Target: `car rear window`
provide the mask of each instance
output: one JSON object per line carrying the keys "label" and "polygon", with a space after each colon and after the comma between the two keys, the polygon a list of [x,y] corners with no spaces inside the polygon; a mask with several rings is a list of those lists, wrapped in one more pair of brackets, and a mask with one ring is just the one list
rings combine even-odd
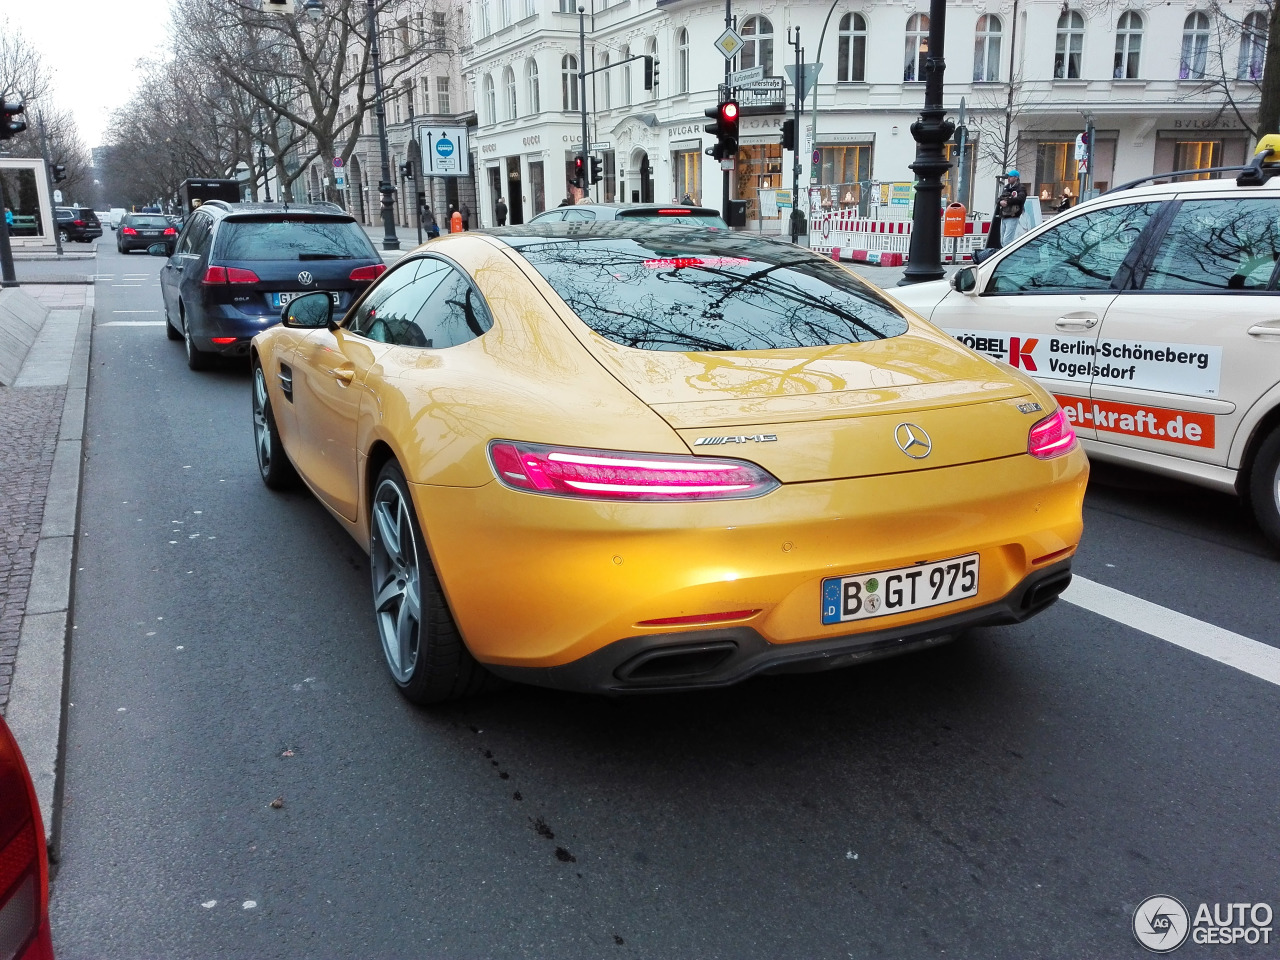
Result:
{"label": "car rear window", "polygon": [[716,213],[701,213],[683,208],[673,208],[666,211],[658,210],[620,211],[616,217],[632,222],[651,223],[669,225],[692,225],[708,228],[728,230],[727,223]]}
{"label": "car rear window", "polygon": [[638,349],[705,352],[753,350],[830,345],[877,340],[905,333],[909,323],[876,291],[833,263],[789,245],[715,237],[713,242],[699,242],[676,230],[672,239],[654,240],[616,237],[555,239],[513,238],[508,239],[590,329],[614,342]]}
{"label": "car rear window", "polygon": [[154,216],[135,216],[128,218],[127,225],[137,228],[152,229],[164,229],[171,226],[169,221],[165,216],[156,215]]}
{"label": "car rear window", "polygon": [[364,230],[352,220],[333,217],[274,217],[267,219],[236,218],[225,221],[219,233],[218,257],[233,260],[378,259],[378,255]]}

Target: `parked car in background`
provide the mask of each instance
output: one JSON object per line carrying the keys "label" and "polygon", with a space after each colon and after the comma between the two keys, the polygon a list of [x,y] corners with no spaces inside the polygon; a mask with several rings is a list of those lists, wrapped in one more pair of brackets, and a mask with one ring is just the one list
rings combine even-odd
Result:
{"label": "parked car in background", "polygon": [[279,321],[282,306],[304,292],[327,291],[336,311],[344,311],[387,267],[362,227],[348,214],[320,206],[230,203],[208,199],[189,215],[175,252],[153,242],[153,254],[171,254],[160,276],[168,338],[185,340],[188,366],[194,370],[207,369],[216,355],[245,356],[251,337]]}
{"label": "parked car in background", "polygon": [[717,209],[678,204],[660,204],[584,203],[553,208],[531,218],[530,223],[573,222],[619,220],[642,223],[657,223],[669,225],[691,225],[710,229],[725,230],[729,229]]}
{"label": "parked car in background", "polygon": [[114,230],[118,228],[121,221],[128,211],[123,208],[110,208],[110,215],[109,226]]}
{"label": "parked car in background", "polygon": [[117,251],[123,254],[136,250],[145,250],[157,242],[165,243],[171,251],[177,245],[178,231],[166,216],[157,214],[130,214],[124,216],[117,232]]}
{"label": "parked car in background", "polygon": [[1267,537],[1280,548],[1280,178],[1280,164],[1256,164],[1237,178],[1169,182],[1114,191],[1075,206],[951,279],[896,288],[893,295],[974,350],[1026,371],[1056,396],[1092,458],[1109,460],[1242,496]]}
{"label": "parked car in background", "polygon": [[64,243],[69,241],[89,242],[103,235],[102,226],[97,215],[93,210],[85,208],[55,207],[55,215],[60,238]]}

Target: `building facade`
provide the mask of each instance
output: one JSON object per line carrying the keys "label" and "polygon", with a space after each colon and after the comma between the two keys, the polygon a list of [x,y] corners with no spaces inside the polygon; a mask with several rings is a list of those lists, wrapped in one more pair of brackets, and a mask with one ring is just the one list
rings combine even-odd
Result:
{"label": "building facade", "polygon": [[[1183,0],[1180,4],[972,0],[947,4],[945,105],[954,120],[963,99],[967,134],[961,176],[959,144],[948,145],[957,166],[948,177],[947,199],[961,197],[971,210],[991,210],[999,174],[1016,165],[1025,180],[1054,200],[1163,171],[1243,162],[1250,152],[1267,25],[1264,7]],[[481,223],[490,226],[499,197],[505,199],[510,222],[519,223],[564,199],[582,143],[582,113],[585,106],[588,146],[603,162],[604,179],[589,190],[597,201],[669,201],[689,198],[725,209],[721,166],[704,152],[714,141],[704,130],[725,79],[725,59],[714,43],[725,28],[724,5],[691,0],[587,0],[581,38],[575,0],[471,0],[471,48],[464,54],[463,75],[474,96],[477,125],[471,142]],[[929,4],[855,0],[792,4],[766,0],[732,5],[741,47],[729,65],[733,71],[761,67],[766,78],[780,78],[796,56],[788,36],[798,29],[806,61],[823,63],[816,90],[817,135],[812,134],[814,96],[805,101],[801,124],[801,202],[889,213],[894,184],[910,183],[916,146],[909,131],[923,103]],[[793,156],[781,148],[780,129],[793,110],[793,88],[774,79],[742,90],[740,147],[729,178],[728,198],[744,201],[749,229],[783,232]],[[1074,142],[1091,119],[1094,131],[1092,179],[1082,177]],[[645,54],[658,60],[656,84],[645,87]]]}

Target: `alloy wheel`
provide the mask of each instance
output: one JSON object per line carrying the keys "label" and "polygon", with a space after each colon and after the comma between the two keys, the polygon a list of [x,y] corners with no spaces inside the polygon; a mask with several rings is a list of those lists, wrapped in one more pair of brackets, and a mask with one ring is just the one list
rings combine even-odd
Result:
{"label": "alloy wheel", "polygon": [[374,530],[370,551],[376,621],[386,660],[395,680],[401,684],[409,683],[414,674],[419,652],[421,613],[421,578],[419,561],[410,512],[412,507],[400,486],[391,479],[384,479],[375,493],[372,515]]}
{"label": "alloy wheel", "polygon": [[253,400],[253,423],[255,446],[259,468],[264,477],[269,474],[272,458],[272,450],[271,435],[267,420],[267,411],[268,401],[265,377],[261,366],[254,366]]}

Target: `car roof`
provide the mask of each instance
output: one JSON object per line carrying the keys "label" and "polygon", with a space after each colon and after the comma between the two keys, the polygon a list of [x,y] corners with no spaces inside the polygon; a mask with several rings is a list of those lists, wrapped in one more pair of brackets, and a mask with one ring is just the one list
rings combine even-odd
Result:
{"label": "car roof", "polygon": [[[783,240],[751,233],[707,229],[686,225],[671,225],[622,219],[618,220],[574,221],[550,221],[469,231],[470,235],[488,235],[516,249],[541,240],[635,239],[660,245],[666,242],[683,249],[699,244],[707,244],[707,254],[731,252],[750,257],[753,251],[777,256],[779,247],[801,256],[810,256],[830,263],[829,259]],[[447,242],[447,237],[432,243]]]}
{"label": "car roof", "polygon": [[234,217],[260,217],[273,214],[282,215],[292,215],[296,214],[354,220],[353,215],[330,206],[322,206],[314,204],[248,203],[231,203],[213,200],[202,203],[196,210],[203,210],[223,218]]}
{"label": "car roof", "polygon": [[1206,193],[1227,191],[1240,193],[1244,195],[1256,194],[1272,196],[1280,195],[1280,179],[1275,184],[1251,185],[1239,185],[1234,177],[1222,177],[1202,180],[1166,181],[1123,189],[1116,189],[1103,194],[1094,199],[1127,197],[1166,196],[1171,192],[1184,193]]}
{"label": "car roof", "polygon": [[[676,209],[687,210],[694,214],[720,217],[720,210],[695,204],[684,204],[673,201],[669,203],[645,203],[641,204],[627,203],[588,203],[565,205],[565,208],[585,209],[597,212],[605,212],[618,213],[623,211],[644,213],[644,212]],[[562,208],[554,207],[542,213],[550,213]]]}

